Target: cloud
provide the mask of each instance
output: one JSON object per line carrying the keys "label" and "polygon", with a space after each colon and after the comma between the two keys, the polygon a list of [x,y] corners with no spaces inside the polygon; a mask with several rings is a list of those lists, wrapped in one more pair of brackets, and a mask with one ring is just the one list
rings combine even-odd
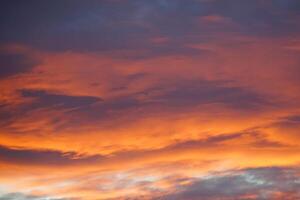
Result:
{"label": "cloud", "polygon": [[15,52],[17,53],[10,52],[6,52],[0,51],[0,79],[7,78],[7,77],[26,72],[30,71],[32,68],[38,64],[38,62],[32,58],[31,58],[23,53],[21,53]]}
{"label": "cloud", "polygon": [[264,131],[268,134],[268,138],[272,138],[275,141],[283,143],[289,145],[296,145],[297,147],[297,142],[296,142],[300,137],[299,133],[300,123],[299,115],[290,115],[277,120],[277,121],[266,127],[265,127],[263,131]]}
{"label": "cloud", "polygon": [[168,87],[161,89],[166,91],[162,95],[154,97],[154,101],[162,102],[162,103],[166,102],[168,105],[172,105],[180,107],[183,106],[187,107],[191,106],[195,106],[201,104],[211,104],[216,103],[227,104],[228,106],[232,106],[236,108],[249,108],[254,109],[256,106],[265,105],[267,104],[267,100],[260,95],[243,88],[226,86],[226,82],[218,81],[211,81],[200,80],[196,81],[190,81],[192,82],[184,81],[180,82]]}
{"label": "cloud", "polygon": [[[0,194],[0,200],[67,200],[67,199],[63,198],[59,198],[43,197],[35,196],[31,195],[27,195],[20,193],[9,193],[5,194]],[[71,200],[69,198],[68,200]]]}
{"label": "cloud", "polygon": [[[2,36],[0,42],[5,43],[17,42],[43,49],[61,51],[65,50],[80,51],[104,51],[133,50],[137,53],[144,51],[142,57],[160,54],[188,54],[196,50],[185,47],[185,43],[196,40],[200,42],[210,37],[212,33],[224,32],[240,32],[251,35],[275,35],[290,34],[294,32],[299,32],[296,19],[299,15],[299,3],[295,0],[284,1],[278,0],[268,4],[258,0],[241,2],[236,0],[224,1],[184,1],[180,0],[152,1],[140,1],[133,0],[125,2],[115,1],[90,1],[86,3],[75,1],[71,3],[67,2],[54,1],[42,3],[35,1],[17,4],[8,1],[2,2],[2,14],[5,20],[1,21]],[[213,29],[208,29],[206,24],[198,24],[199,17],[206,16],[218,16],[222,18],[228,18],[236,22],[236,26],[225,26],[221,23]],[[152,45],[151,38],[166,37],[170,39],[167,45]]]}
{"label": "cloud", "polygon": [[50,166],[79,165],[89,165],[93,163],[99,162],[103,157],[99,155],[87,157],[81,156],[74,152],[62,152],[50,150],[41,150],[25,149],[7,148],[9,147],[0,146],[0,154],[1,158],[0,159],[2,163],[7,163],[21,165],[37,165]]}
{"label": "cloud", "polygon": [[98,97],[86,96],[73,96],[57,94],[52,94],[48,92],[39,90],[21,90],[20,92],[22,96],[22,97],[29,98],[34,98],[33,105],[30,109],[42,107],[47,107],[56,106],[66,108],[76,108],[93,104],[100,101],[104,101],[102,99]]}
{"label": "cloud", "polygon": [[289,168],[254,168],[252,169],[248,169],[228,172],[224,175],[214,175],[198,180],[193,180],[192,183],[185,186],[178,186],[174,194],[170,194],[165,196],[153,199],[191,200],[195,200],[200,198],[204,200],[209,200],[224,199],[228,200],[241,199],[245,200],[248,199],[279,199],[283,198],[288,199],[298,199],[300,196],[298,189],[300,185],[299,169]]}
{"label": "cloud", "polygon": [[86,2],[75,0],[71,2],[61,0],[45,1],[30,0],[22,2],[3,0],[0,7],[0,68],[0,191],[3,199],[38,199],[75,197],[80,200],[109,199],[177,199],[192,200],[201,198],[211,200],[262,199],[299,199],[299,169],[292,166],[299,166],[300,95],[299,72],[300,55],[296,48],[299,41],[299,2],[295,0],[246,0],[242,2],[238,0],[93,0]]}

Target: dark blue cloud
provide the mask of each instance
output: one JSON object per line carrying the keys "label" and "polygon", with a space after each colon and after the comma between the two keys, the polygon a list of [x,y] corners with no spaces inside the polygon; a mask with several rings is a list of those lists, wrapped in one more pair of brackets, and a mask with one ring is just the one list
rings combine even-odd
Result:
{"label": "dark blue cloud", "polygon": [[78,155],[74,152],[63,152],[51,150],[22,149],[12,148],[3,146],[0,146],[0,161],[4,163],[12,163],[22,165],[41,165],[50,166],[81,165],[87,165],[94,164],[97,162],[101,161],[104,157],[100,155],[86,157],[78,158]]}
{"label": "dark blue cloud", "polygon": [[[28,90],[24,89],[19,91],[22,98],[32,98],[33,101],[31,103],[17,106],[13,106],[9,104],[0,105],[0,119],[4,119],[0,121],[0,128],[7,128],[16,121],[21,118],[25,115],[35,111],[39,109],[61,109],[62,114],[67,113],[67,110],[74,110],[78,115],[79,113],[75,111],[85,110],[92,112],[93,110],[92,105],[104,101],[101,98],[92,96],[73,96],[69,95],[57,94],[41,90]],[[55,124],[59,122],[64,122],[64,115],[58,117],[54,117],[48,116],[52,119],[52,123]],[[10,130],[13,132],[18,132],[21,130]]]}
{"label": "dark blue cloud", "polygon": [[21,90],[20,92],[23,97],[30,97],[35,98],[36,101],[33,102],[31,109],[36,108],[45,107],[49,107],[54,106],[66,108],[74,108],[91,105],[92,104],[97,102],[102,101],[102,99],[98,97],[88,96],[73,96],[67,95],[53,94],[45,91],[39,90]]}
{"label": "dark blue cloud", "polygon": [[[120,120],[120,122],[133,121],[143,116],[166,113],[170,112],[174,114],[184,112],[188,112],[202,105],[217,104],[233,109],[241,111],[254,112],[267,108],[276,104],[267,98],[246,88],[239,87],[227,86],[229,82],[219,81],[209,81],[205,80],[189,81],[179,80],[172,83],[163,84],[137,93],[132,93],[111,99],[103,99],[96,96],[74,96],[59,94],[38,90],[19,90],[20,93],[23,98],[31,98],[34,100],[30,103],[11,108],[7,105],[0,106],[0,118],[4,119],[0,124],[2,128],[7,129],[12,133],[25,133],[21,130],[14,130],[10,126],[23,116],[28,115],[35,110],[43,108],[50,109],[62,109],[62,116],[50,116],[49,123],[53,123],[54,129],[60,132],[66,128],[75,130],[82,126],[91,125],[100,126],[115,123],[115,120]],[[143,78],[146,74],[139,74],[127,78],[131,79]]]}
{"label": "dark blue cloud", "polygon": [[[273,103],[263,96],[245,88],[226,86],[228,82],[218,81],[211,81],[200,80],[196,81],[178,81],[172,84],[163,85],[148,89],[144,91],[108,100],[97,97],[89,96],[73,96],[54,94],[45,91],[33,90],[20,90],[21,95],[26,98],[34,98],[34,102],[16,108],[7,112],[6,105],[0,110],[7,124],[11,123],[20,116],[40,108],[65,108],[63,117],[67,117],[67,120],[57,128],[62,129],[65,127],[76,127],[82,125],[96,122],[99,126],[103,123],[109,122],[113,119],[128,119],[128,115],[139,110],[138,116],[145,114],[150,114],[168,112],[172,110],[176,112],[188,111],[193,109],[197,106],[211,104],[220,104],[234,109],[248,111],[252,112],[273,105]],[[130,79],[140,77],[145,75],[138,75],[134,77],[129,77]],[[52,122],[55,123],[62,120],[57,119]]]}
{"label": "dark blue cloud", "polygon": [[18,53],[12,53],[0,51],[0,79],[4,78],[21,73],[27,72],[31,70],[32,68],[38,64],[38,61],[25,55],[26,54]]}
{"label": "dark blue cloud", "polygon": [[[215,33],[229,32],[242,32],[243,34],[272,36],[286,34],[299,34],[299,24],[296,17],[300,14],[300,6],[298,0],[272,0],[268,1],[252,0],[241,1],[237,0],[204,1],[190,0],[141,0],[111,1],[107,0],[101,1],[89,0],[84,2],[80,1],[42,1],[32,0],[24,2],[16,0],[12,1],[4,0],[1,4],[1,28],[0,43],[21,43],[40,48],[50,50],[98,51],[131,50],[146,51],[145,56],[156,56],[158,51],[163,54],[190,54],[192,50],[183,44],[199,42],[206,40]],[[240,25],[236,27],[228,26],[222,24],[215,25],[213,30],[204,25],[199,25],[199,16],[218,15],[231,19]],[[169,38],[168,44],[161,45],[153,44],[150,39],[161,36]]]}
{"label": "dark blue cloud", "polygon": [[273,103],[263,96],[245,88],[225,86],[227,82],[217,81],[211,81],[199,80],[197,81],[177,81],[176,83],[158,86],[153,88],[147,89],[141,92],[135,93],[109,100],[104,100],[96,104],[89,106],[81,107],[75,110],[70,111],[69,115],[73,116],[69,125],[74,124],[80,124],[97,122],[98,125],[111,121],[112,119],[135,120],[127,117],[134,112],[139,118],[143,115],[151,115],[156,113],[173,112],[184,112],[192,110],[198,106],[210,104],[221,104],[230,108],[243,111],[251,112],[259,110],[273,105]]}
{"label": "dark blue cloud", "polygon": [[164,102],[168,106],[174,106],[181,107],[191,106],[193,107],[197,105],[218,103],[222,104],[238,109],[254,109],[269,104],[268,100],[261,95],[254,92],[246,88],[230,86],[225,86],[230,82],[220,81],[213,81],[198,80],[194,81],[184,81],[176,83],[167,87],[157,89],[164,91],[161,95],[155,96],[153,100],[158,101],[163,104]]}
{"label": "dark blue cloud", "polygon": [[240,32],[247,35],[258,35],[271,37],[275,36],[286,35],[296,35],[300,32],[299,25],[299,21],[295,19],[300,16],[300,6],[299,1],[295,0],[269,0],[271,1],[247,0],[242,1],[236,0],[231,0],[227,1],[221,0],[214,3],[215,12],[223,16],[230,18],[235,22],[239,24],[240,28]]}
{"label": "dark blue cloud", "polygon": [[285,117],[278,120],[278,122],[276,122],[273,124],[271,124],[275,127],[280,128],[286,129],[284,128],[293,129],[293,127],[296,131],[297,129],[300,125],[300,116],[298,115],[293,115],[291,116]]}

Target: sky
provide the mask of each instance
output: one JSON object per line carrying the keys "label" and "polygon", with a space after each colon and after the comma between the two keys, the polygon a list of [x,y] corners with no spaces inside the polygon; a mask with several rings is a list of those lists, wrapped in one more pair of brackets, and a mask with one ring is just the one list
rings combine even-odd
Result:
{"label": "sky", "polygon": [[0,0],[0,200],[283,200],[300,200],[300,0],[80,0]]}

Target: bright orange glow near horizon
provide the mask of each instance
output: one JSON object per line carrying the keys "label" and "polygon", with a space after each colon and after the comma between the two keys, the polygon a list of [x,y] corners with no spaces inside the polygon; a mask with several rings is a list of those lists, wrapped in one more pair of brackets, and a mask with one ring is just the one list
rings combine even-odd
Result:
{"label": "bright orange glow near horizon", "polygon": [[296,0],[96,0],[79,1],[53,0],[38,1],[2,0],[1,4],[0,65],[0,200],[255,200],[300,200],[300,3]]}

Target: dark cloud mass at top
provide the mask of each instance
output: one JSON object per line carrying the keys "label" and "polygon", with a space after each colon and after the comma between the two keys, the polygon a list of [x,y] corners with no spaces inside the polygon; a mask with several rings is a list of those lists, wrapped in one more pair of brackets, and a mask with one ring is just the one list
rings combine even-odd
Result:
{"label": "dark cloud mass at top", "polygon": [[[201,1],[191,0],[187,2],[178,0],[160,0],[150,1],[146,0],[116,1],[105,0],[101,1],[90,0],[86,2],[78,1],[46,1],[42,2],[34,0],[25,2],[15,2],[4,0],[1,7],[1,33],[0,42],[5,43],[12,43],[17,42],[44,49],[55,50],[94,51],[107,51],[124,49],[141,50],[148,50],[153,52],[168,51],[173,52],[175,48],[169,49],[174,44],[180,49],[184,49],[184,42],[191,42],[196,39],[201,41],[208,36],[208,27],[198,27],[200,16],[215,15],[230,19],[239,25],[238,29],[233,29],[229,26],[223,26],[215,27],[215,30],[242,32],[251,35],[261,34],[274,36],[284,34],[293,35],[300,32],[296,25],[300,10],[299,2],[295,0],[253,1],[248,0],[240,1],[235,0],[223,1]],[[163,45],[158,47],[150,42],[152,38],[161,36],[170,38],[170,43],[167,47]]]}

